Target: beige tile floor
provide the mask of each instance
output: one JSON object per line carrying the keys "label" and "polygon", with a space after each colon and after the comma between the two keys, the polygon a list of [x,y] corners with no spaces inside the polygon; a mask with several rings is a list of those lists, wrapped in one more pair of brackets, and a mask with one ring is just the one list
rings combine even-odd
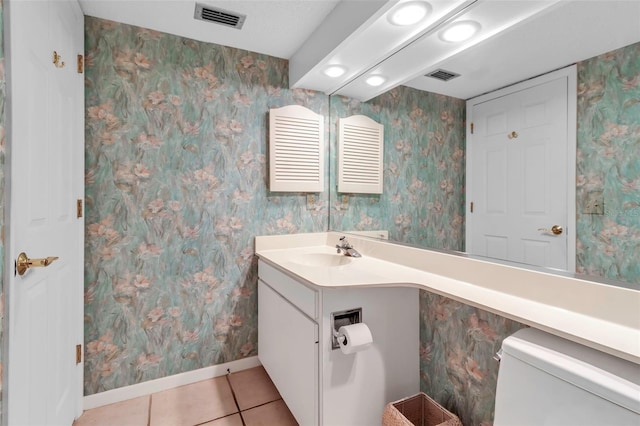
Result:
{"label": "beige tile floor", "polygon": [[81,417],[74,422],[74,426],[192,426],[196,425],[213,426],[291,426],[298,425],[262,366],[250,369],[141,397],[85,411]]}

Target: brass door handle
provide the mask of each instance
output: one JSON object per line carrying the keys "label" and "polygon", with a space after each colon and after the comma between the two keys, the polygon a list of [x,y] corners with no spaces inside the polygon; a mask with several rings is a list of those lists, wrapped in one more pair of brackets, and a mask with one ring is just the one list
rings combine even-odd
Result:
{"label": "brass door handle", "polygon": [[555,235],[559,235],[563,233],[563,227],[559,225],[553,225],[551,229],[541,228],[540,228],[537,230],[541,232],[550,233]]}
{"label": "brass door handle", "polygon": [[29,268],[40,267],[47,267],[56,260],[60,258],[56,256],[52,256],[45,258],[39,258],[29,259],[25,252],[21,252],[16,261],[16,270],[18,275],[22,276]]}

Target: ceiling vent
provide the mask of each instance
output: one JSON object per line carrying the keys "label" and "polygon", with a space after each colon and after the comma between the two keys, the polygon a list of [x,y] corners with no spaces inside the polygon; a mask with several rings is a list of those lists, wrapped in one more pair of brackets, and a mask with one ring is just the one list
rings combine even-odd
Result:
{"label": "ceiling vent", "polygon": [[455,73],[441,69],[432,72],[425,75],[427,77],[431,77],[445,82],[460,76],[460,74]]}
{"label": "ceiling vent", "polygon": [[194,18],[200,20],[214,23],[238,29],[241,29],[247,16],[222,9],[204,5],[205,4],[196,3]]}

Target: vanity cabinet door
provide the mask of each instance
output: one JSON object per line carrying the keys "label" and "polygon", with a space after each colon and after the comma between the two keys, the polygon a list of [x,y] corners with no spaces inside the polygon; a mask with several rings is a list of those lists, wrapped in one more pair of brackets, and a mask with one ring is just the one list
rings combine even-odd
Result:
{"label": "vanity cabinet door", "polygon": [[258,286],[258,357],[297,421],[302,425],[318,425],[318,325],[260,279]]}

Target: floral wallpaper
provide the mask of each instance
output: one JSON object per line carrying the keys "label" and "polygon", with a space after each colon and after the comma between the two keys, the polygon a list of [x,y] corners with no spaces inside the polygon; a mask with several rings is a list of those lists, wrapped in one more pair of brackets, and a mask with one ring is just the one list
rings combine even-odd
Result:
{"label": "floral wallpaper", "polygon": [[[384,192],[380,195],[348,194],[347,200],[335,192],[336,182],[332,180],[330,225],[332,229],[368,230],[373,229],[388,229],[390,239],[424,247],[453,250],[464,249],[465,115],[466,101],[401,86],[365,103],[342,97],[332,97],[330,110],[332,126],[336,128],[338,118],[358,114],[368,116],[385,125]],[[426,291],[420,291],[420,362],[421,390],[429,395],[459,417],[465,425],[490,425],[493,420],[498,367],[493,357],[500,347],[503,339],[525,325]],[[331,152],[335,156],[337,142],[333,131]],[[331,158],[332,178],[334,178],[336,160]]]}
{"label": "floral wallpaper", "polygon": [[[335,229],[387,229],[391,239],[420,246],[456,250],[464,248],[464,101],[400,87],[363,104],[352,99],[332,97],[330,112],[334,130],[338,118],[362,113],[385,125],[385,186],[383,195],[349,195],[348,200],[335,193],[336,184],[332,182],[330,228]],[[578,63],[579,95],[578,99],[577,262],[579,272],[631,282],[640,282],[640,265],[636,260],[640,252],[640,106],[640,43]],[[460,417],[464,424],[492,425],[498,367],[492,358],[500,347],[503,339],[525,325],[425,291],[420,291],[421,389]],[[604,191],[604,215],[583,214],[582,210],[591,191]]]}
{"label": "floral wallpaper", "polygon": [[316,202],[308,207],[305,194],[269,193],[267,185],[267,121],[269,108],[299,103],[327,117],[328,96],[311,91],[288,89],[288,62],[280,59],[89,17],[85,20],[86,74],[86,143],[85,394],[91,394],[246,357],[257,355],[257,263],[253,253],[255,235],[324,231],[328,228],[327,193],[318,194]]}
{"label": "floral wallpaper", "polygon": [[[636,44],[578,63],[578,134],[577,187],[578,210],[577,219],[577,267],[579,272],[640,284],[640,171],[640,42]],[[588,199],[603,194],[604,208],[603,214],[589,214],[584,211]]]}
{"label": "floral wallpaper", "polygon": [[433,398],[459,417],[464,425],[490,426],[493,422],[498,370],[499,365],[493,358],[505,338],[526,326],[520,323],[432,293],[420,291],[420,362],[421,390]]}
{"label": "floral wallpaper", "polygon": [[[253,254],[253,236],[261,234],[325,231],[330,217],[332,229],[388,229],[392,239],[418,245],[457,250],[464,248],[464,101],[401,87],[366,102],[288,88],[287,61],[88,17],[86,21],[86,189],[87,211],[85,283],[86,395],[257,354],[256,264]],[[638,266],[630,263],[638,254],[638,187],[639,48],[637,44],[579,64],[579,153],[578,208],[587,191],[604,190],[605,215],[578,215],[578,263],[583,272],[638,281]],[[274,194],[267,191],[266,156],[267,110],[295,102],[325,115],[333,138],[337,118],[361,113],[385,124],[385,191],[381,196],[337,195],[332,181],[330,202],[326,191],[310,206],[303,194]],[[455,412],[465,424],[492,424],[498,364],[491,359],[504,338],[525,325],[424,291],[420,292],[421,389]],[[329,162],[333,176],[336,158]]]}
{"label": "floral wallpaper", "polygon": [[[338,230],[362,230],[375,229],[388,230],[390,239],[424,247],[445,248],[452,250],[462,250],[464,246],[465,112],[465,100],[458,99],[400,86],[367,102],[360,102],[349,98],[331,96],[331,129],[337,129],[337,118],[359,114],[364,115],[384,125],[384,183],[383,193],[379,195],[351,194],[337,194],[337,182],[332,179],[331,192],[330,228]],[[331,176],[336,177],[337,131],[331,133],[332,141]],[[343,195],[348,195],[348,200],[343,200]]]}

